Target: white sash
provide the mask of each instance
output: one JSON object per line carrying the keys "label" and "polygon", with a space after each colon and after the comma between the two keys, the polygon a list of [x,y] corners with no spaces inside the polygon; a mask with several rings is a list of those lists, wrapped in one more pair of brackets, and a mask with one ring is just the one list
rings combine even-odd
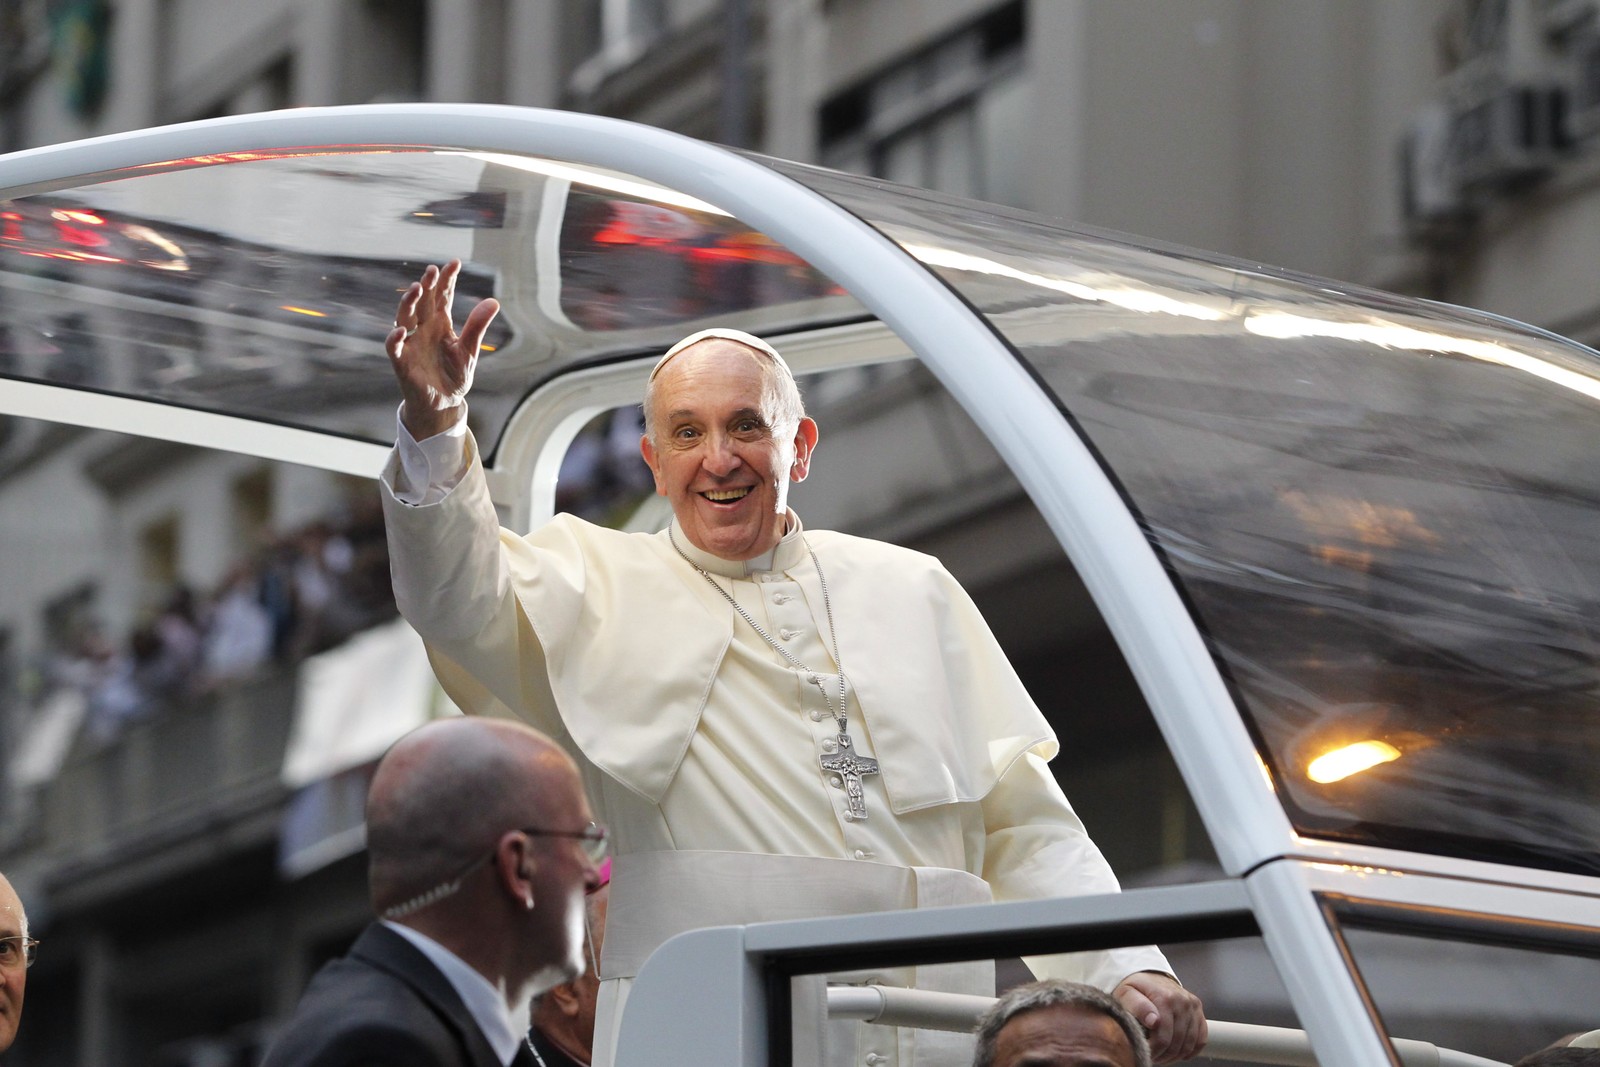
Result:
{"label": "white sash", "polygon": [[[964,871],[929,867],[902,867],[870,862],[710,851],[660,851],[616,858],[601,963],[603,986],[596,1032],[596,1067],[610,1064],[628,987],[650,954],[672,936],[697,928],[988,902],[992,899],[987,882]],[[831,1062],[861,1064],[865,1047],[897,1051],[900,1067],[940,1067],[969,1064],[973,1042],[968,1035],[871,1027],[875,1033],[857,1034],[870,1024],[826,1023],[825,986],[830,981],[881,984],[990,996],[995,993],[992,959],[917,967],[884,968],[795,978],[792,991],[795,1065],[803,1067]]]}

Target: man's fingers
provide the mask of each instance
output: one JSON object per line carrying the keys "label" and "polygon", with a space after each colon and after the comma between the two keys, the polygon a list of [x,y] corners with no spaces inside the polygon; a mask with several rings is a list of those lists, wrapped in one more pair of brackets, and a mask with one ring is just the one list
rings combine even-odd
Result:
{"label": "man's fingers", "polygon": [[1150,1034],[1152,1056],[1159,1063],[1174,1063],[1191,1058],[1199,1051],[1202,1045],[1192,1027],[1192,1019],[1187,1021],[1190,1025],[1185,1025],[1185,1021],[1166,1015],[1159,1030]]}
{"label": "man's fingers", "polygon": [[460,343],[465,353],[475,353],[480,346],[485,332],[499,311],[500,305],[494,298],[486,298],[474,307],[463,324],[459,337]]}
{"label": "man's fingers", "polygon": [[1162,1023],[1150,1034],[1153,1056],[1160,1063],[1174,1063],[1192,1058],[1202,1051],[1208,1039],[1208,1030],[1202,1007],[1198,999],[1186,991],[1178,991],[1160,1008]]}
{"label": "man's fingers", "polygon": [[419,302],[422,296],[423,288],[419,282],[413,282],[402,295],[396,310],[395,322],[397,326],[407,327],[416,325]]}
{"label": "man's fingers", "polygon": [[1152,972],[1140,972],[1125,979],[1114,991],[1115,997],[1146,1030],[1153,1060],[1160,1064],[1174,1063],[1194,1057],[1204,1048],[1208,1035],[1202,1002],[1168,975]]}
{"label": "man's fingers", "polygon": [[1131,982],[1126,980],[1117,986],[1113,995],[1130,1014],[1143,1026],[1148,1030],[1159,1023],[1160,1014],[1153,1001]]}
{"label": "man's fingers", "polygon": [[1155,1023],[1145,1022],[1147,1035],[1153,1058],[1157,1063],[1174,1063],[1179,1057],[1176,1052],[1176,1045],[1173,1021],[1168,1015],[1158,1012],[1151,1012],[1157,1016]]}
{"label": "man's fingers", "polygon": [[398,362],[401,358],[401,354],[406,336],[406,328],[397,326],[385,337],[384,348],[391,361]]}
{"label": "man's fingers", "polygon": [[456,284],[462,265],[460,259],[451,259],[442,270],[440,292],[438,303],[439,310],[448,321],[451,317]]}
{"label": "man's fingers", "polygon": [[1115,992],[1116,998],[1129,1013],[1145,1030],[1154,1060],[1159,1063],[1171,1062],[1165,1056],[1171,1036],[1171,1024],[1158,1009],[1152,1000],[1132,984],[1124,982]]}
{"label": "man's fingers", "polygon": [[1200,1054],[1208,1043],[1209,1037],[1208,1025],[1203,1015],[1198,1015],[1198,1026],[1192,1026],[1189,1036],[1189,1043],[1186,1058],[1191,1058]]}

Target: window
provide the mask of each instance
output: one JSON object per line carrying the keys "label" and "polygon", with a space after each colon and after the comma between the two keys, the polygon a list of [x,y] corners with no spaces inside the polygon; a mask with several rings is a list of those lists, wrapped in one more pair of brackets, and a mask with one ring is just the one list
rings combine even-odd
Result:
{"label": "window", "polygon": [[955,35],[908,58],[866,83],[842,93],[824,104],[821,121],[824,164],[838,168],[960,195],[1020,206],[1022,197],[1018,162],[1023,156],[1027,87],[1023,51],[1025,36],[1024,5],[1013,1]]}

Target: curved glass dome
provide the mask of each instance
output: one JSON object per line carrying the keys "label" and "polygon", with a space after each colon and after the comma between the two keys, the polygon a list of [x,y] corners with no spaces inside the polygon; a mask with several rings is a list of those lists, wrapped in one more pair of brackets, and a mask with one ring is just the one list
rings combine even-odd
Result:
{"label": "curved glass dome", "polygon": [[0,202],[0,375],[148,399],[308,428],[387,445],[393,440],[394,389],[377,362],[398,294],[430,263],[462,258],[458,314],[492,292],[504,307],[488,336],[473,393],[472,417],[486,448],[496,443],[518,401],[556,372],[611,357],[663,350],[676,339],[714,321],[764,333],[864,317],[860,306],[797,256],[709,204],[625,175],[525,155],[446,149],[340,147],[188,158],[139,167],[113,179]]}
{"label": "curved glass dome", "polygon": [[1279,274],[1012,213],[977,212],[961,201],[792,167],[792,174],[867,219],[944,278],[1005,337],[1100,456],[1185,595],[1243,711],[1280,796],[1300,834],[1586,872],[1600,872],[1600,358],[1569,341],[1482,314]]}
{"label": "curved glass dome", "polygon": [[[1600,756],[1600,362],[1585,348],[1480,315],[1278,274],[865,179],[761,160],[865,220],[944,280],[1009,344],[1102,461],[1199,622],[1294,827],[1301,835],[1588,872],[1600,872],[1600,807],[1593,767]],[[397,401],[379,348],[398,292],[429,262],[463,258],[462,302],[493,294],[503,303],[474,391],[473,416],[486,447],[499,440],[522,399],[564,369],[658,352],[684,333],[714,323],[788,335],[870,317],[864,307],[790,249],[712,205],[625,174],[533,155],[448,147],[336,145],[182,158],[30,187],[0,205],[0,377],[152,400],[388,444]]]}

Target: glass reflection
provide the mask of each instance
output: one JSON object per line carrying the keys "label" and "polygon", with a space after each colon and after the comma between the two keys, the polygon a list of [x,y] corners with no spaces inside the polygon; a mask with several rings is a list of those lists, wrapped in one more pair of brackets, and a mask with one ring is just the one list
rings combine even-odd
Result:
{"label": "glass reflection", "polygon": [[[798,166],[789,173],[874,222],[978,307],[1047,383],[1123,489],[1199,620],[1297,830],[1312,835],[1589,872],[1600,871],[1600,783],[1591,772],[1600,754],[1600,368],[1594,352],[1477,314],[1236,267],[1177,249],[1151,249],[1027,216],[991,213],[937,194],[876,188]],[[1369,756],[1400,755],[1335,775],[1314,761],[1358,743]]]}
{"label": "glass reflection", "polygon": [[492,450],[514,405],[562,367],[659,350],[710,321],[763,332],[863,318],[861,307],[789,251],[711,207],[626,176],[527,156],[444,151],[354,148],[202,157],[137,169],[136,174],[0,204],[0,375],[80,386],[387,442],[392,439],[396,396],[380,349],[398,295],[430,262],[463,259],[458,307],[494,294],[505,308],[488,335],[471,412],[481,443]]}
{"label": "glass reflection", "polygon": [[1523,948],[1396,932],[1379,932],[1343,926],[1340,933],[1390,1035],[1421,1040],[1509,1065],[1543,1048],[1564,1042],[1599,1025],[1591,991],[1597,962],[1579,947],[1568,950]]}

